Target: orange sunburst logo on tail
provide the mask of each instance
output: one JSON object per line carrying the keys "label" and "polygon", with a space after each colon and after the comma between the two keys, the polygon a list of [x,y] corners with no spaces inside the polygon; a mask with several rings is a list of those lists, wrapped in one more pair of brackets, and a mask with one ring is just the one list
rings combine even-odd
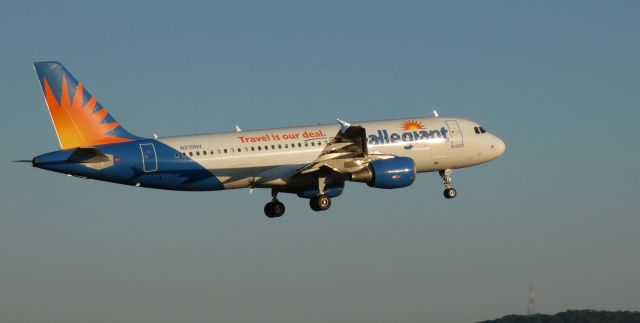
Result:
{"label": "orange sunburst logo on tail", "polygon": [[410,121],[406,121],[402,122],[401,127],[402,130],[407,130],[407,131],[411,130],[415,130],[424,129],[424,124],[418,121],[414,120],[408,120]]}
{"label": "orange sunburst logo on tail", "polygon": [[101,108],[96,111],[97,101],[92,95],[83,105],[83,95],[85,92],[81,83],[78,82],[73,99],[70,98],[70,94],[68,90],[67,79],[66,75],[62,75],[62,80],[60,98],[59,103],[46,78],[43,81],[45,97],[52,120],[62,149],[96,145],[131,141],[130,139],[109,135],[107,134],[119,126],[119,122],[104,122],[109,113],[105,108]]}

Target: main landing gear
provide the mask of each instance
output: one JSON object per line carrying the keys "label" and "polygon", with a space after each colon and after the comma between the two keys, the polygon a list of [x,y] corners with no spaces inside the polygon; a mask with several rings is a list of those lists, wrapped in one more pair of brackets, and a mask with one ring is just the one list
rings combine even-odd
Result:
{"label": "main landing gear", "polygon": [[[264,208],[265,215],[270,218],[276,218],[280,217],[284,214],[285,210],[284,204],[277,199],[277,192],[272,190],[272,201],[267,203]],[[310,199],[309,203],[312,210],[317,211],[324,211],[330,208],[331,204],[331,200],[326,194],[321,194]]]}
{"label": "main landing gear", "polygon": [[331,205],[331,201],[330,197],[325,194],[326,178],[322,177],[318,177],[318,188],[319,194],[310,199],[309,203],[312,210],[319,212],[320,211],[324,211],[329,209]]}
{"label": "main landing gear", "polygon": [[439,173],[443,181],[445,188],[444,192],[444,197],[447,199],[452,199],[456,197],[457,195],[457,191],[451,186],[452,176],[452,170],[450,169],[445,169],[447,170],[439,171]]}
{"label": "main landing gear", "polygon": [[277,195],[278,191],[272,190],[272,201],[266,204],[264,208],[265,215],[270,218],[274,218],[281,217],[284,213],[285,212],[285,208],[284,204],[277,199]]}
{"label": "main landing gear", "polygon": [[330,208],[331,204],[331,200],[327,195],[323,194],[321,194],[310,199],[309,203],[312,210],[317,211],[324,211]]}
{"label": "main landing gear", "polygon": [[[325,182],[325,178],[319,178],[318,183],[318,194],[310,199],[309,204],[312,210],[317,211],[323,211],[328,210],[331,206],[331,199],[326,193],[325,188],[326,184]],[[272,201],[266,204],[264,208],[265,215],[270,218],[275,218],[280,217],[284,214],[285,210],[284,204],[277,199],[278,190],[272,189],[271,196],[272,194]]]}

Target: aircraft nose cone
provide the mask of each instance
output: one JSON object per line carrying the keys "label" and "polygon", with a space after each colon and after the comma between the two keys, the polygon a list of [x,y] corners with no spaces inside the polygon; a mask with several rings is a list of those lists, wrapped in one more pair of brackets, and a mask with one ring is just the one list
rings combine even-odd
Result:
{"label": "aircraft nose cone", "polygon": [[496,137],[496,142],[494,145],[494,149],[496,152],[497,156],[499,156],[503,155],[506,149],[506,146],[504,142],[500,139]]}

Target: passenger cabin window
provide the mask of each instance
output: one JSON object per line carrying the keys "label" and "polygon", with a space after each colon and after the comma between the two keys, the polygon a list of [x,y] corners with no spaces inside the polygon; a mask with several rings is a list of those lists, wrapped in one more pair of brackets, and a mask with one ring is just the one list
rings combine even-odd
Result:
{"label": "passenger cabin window", "polygon": [[225,154],[227,153],[227,149],[225,149],[223,150]]}
{"label": "passenger cabin window", "polygon": [[193,152],[189,152],[189,156],[193,156]]}

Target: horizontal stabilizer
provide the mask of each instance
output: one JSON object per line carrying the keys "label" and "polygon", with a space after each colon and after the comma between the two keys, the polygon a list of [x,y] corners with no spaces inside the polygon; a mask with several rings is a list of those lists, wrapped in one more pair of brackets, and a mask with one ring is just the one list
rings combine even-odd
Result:
{"label": "horizontal stabilizer", "polygon": [[111,159],[99,150],[95,148],[77,148],[73,153],[67,160],[67,162],[76,163],[99,163],[109,161]]}

